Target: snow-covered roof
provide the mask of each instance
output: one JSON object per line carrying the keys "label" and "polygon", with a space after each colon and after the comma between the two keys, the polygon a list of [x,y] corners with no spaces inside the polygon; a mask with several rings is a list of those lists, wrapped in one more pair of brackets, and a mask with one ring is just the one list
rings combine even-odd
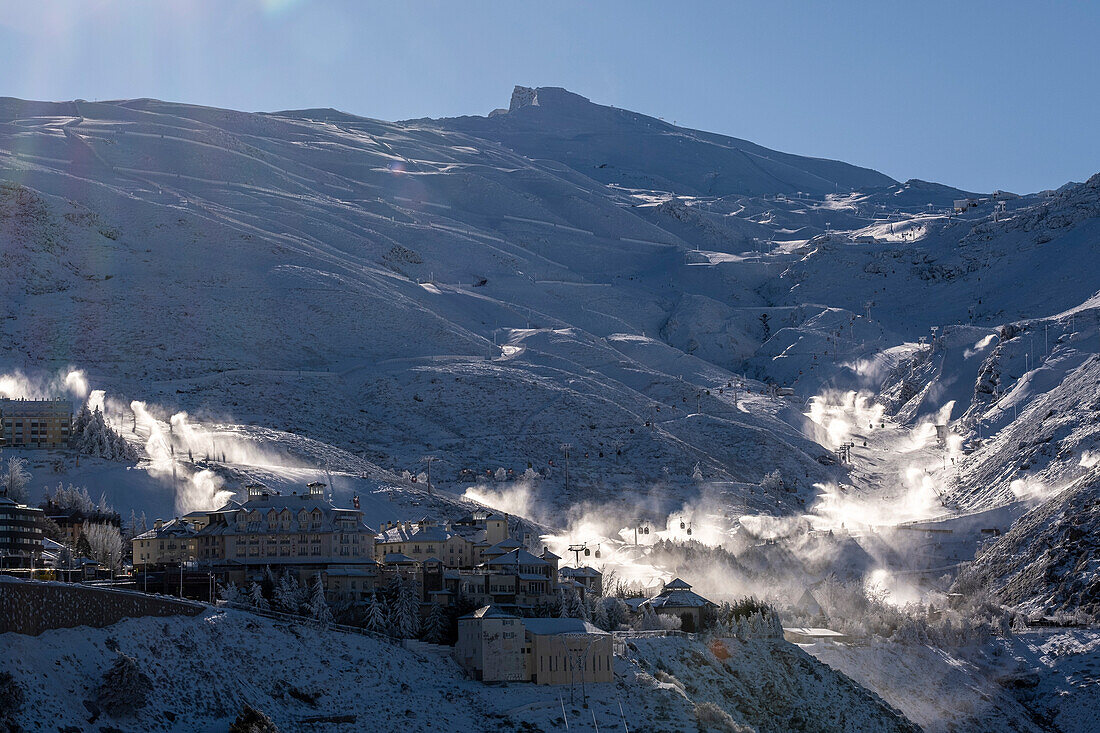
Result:
{"label": "snow-covered roof", "polygon": [[514,539],[509,537],[483,550],[481,554],[503,554],[519,548],[523,547],[522,543]]}
{"label": "snow-covered roof", "polygon": [[602,577],[602,573],[594,568],[588,566],[584,566],[579,568],[569,567],[564,567],[559,569],[559,574],[564,577],[581,578],[595,578]]}
{"label": "snow-covered roof", "polygon": [[502,610],[498,606],[492,605],[487,605],[476,610],[461,617],[462,619],[475,618],[517,618],[519,617]]}
{"label": "snow-covered roof", "polygon": [[783,631],[801,635],[799,636],[818,638],[830,638],[845,637],[846,635],[827,628],[815,627],[783,627]]}
{"label": "snow-covered roof", "polygon": [[191,523],[184,519],[179,518],[175,518],[162,524],[160,528],[154,528],[136,536],[134,540],[142,540],[155,539],[163,537],[187,537],[194,536],[198,532]]}
{"label": "snow-covered roof", "polygon": [[609,634],[583,619],[571,618],[525,618],[523,623],[527,631],[535,635],[581,634],[600,635],[605,636]]}
{"label": "snow-covered roof", "polygon": [[376,537],[376,543],[415,542],[433,542],[442,543],[456,534],[440,526],[433,524],[418,523],[410,524],[407,528],[403,525],[396,526],[378,533]]}
{"label": "snow-covered roof", "polygon": [[539,565],[544,566],[548,564],[545,560],[534,555],[528,551],[520,548],[517,548],[498,557],[489,560],[485,563],[490,566],[515,565]]}
{"label": "snow-covered roof", "polygon": [[387,553],[384,557],[385,564],[396,564],[415,563],[417,561],[407,555],[400,553]]}
{"label": "snow-covered roof", "polygon": [[677,608],[692,608],[701,607],[714,604],[701,596],[689,590],[678,590],[668,591],[666,586],[666,590],[657,596],[645,602],[655,609],[664,607]]}
{"label": "snow-covered roof", "polygon": [[664,586],[664,590],[690,590],[692,586],[688,584],[680,578],[675,578]]}

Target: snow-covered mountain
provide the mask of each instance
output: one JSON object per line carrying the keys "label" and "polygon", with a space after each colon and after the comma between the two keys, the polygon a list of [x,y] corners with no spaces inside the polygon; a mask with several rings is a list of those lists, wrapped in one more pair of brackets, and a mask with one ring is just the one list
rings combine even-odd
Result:
{"label": "snow-covered mountain", "polygon": [[[566,507],[632,498],[634,518],[662,519],[706,491],[732,523],[741,514],[840,516],[854,499],[899,506],[893,520],[944,520],[996,510],[1009,522],[1084,473],[1094,442],[1096,292],[1100,289],[1100,176],[1050,193],[980,195],[922,181],[895,182],[882,174],[838,162],[790,155],[591,102],[566,90],[516,88],[509,108],[481,117],[383,122],[326,109],[254,114],[143,99],[93,103],[0,100],[1,364],[28,374],[81,367],[121,425],[131,400],[141,400],[166,431],[173,412],[298,454],[291,470],[221,465],[216,444],[206,462],[229,477],[300,478],[325,466],[357,481],[393,482],[431,453],[433,481],[456,493],[503,467],[506,479],[534,470],[523,508],[564,525]],[[162,515],[181,507],[171,491],[141,495],[139,508]],[[103,487],[119,507],[136,503],[129,479]],[[969,538],[950,549],[951,568],[977,547]],[[834,465],[833,450],[850,439],[853,465]],[[766,395],[765,382],[792,388],[794,395]],[[951,427],[938,453],[933,422]],[[843,390],[862,390],[869,402],[841,398]],[[133,417],[135,441],[153,430]],[[907,553],[871,547],[877,560]],[[947,559],[921,555],[926,571]]]}

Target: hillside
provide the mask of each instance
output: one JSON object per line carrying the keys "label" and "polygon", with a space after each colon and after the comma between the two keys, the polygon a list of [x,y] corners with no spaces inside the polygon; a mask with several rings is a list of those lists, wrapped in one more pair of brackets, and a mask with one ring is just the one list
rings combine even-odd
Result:
{"label": "hillside", "polygon": [[[0,634],[0,641],[10,652],[0,662],[0,671],[12,672],[27,699],[17,720],[25,730],[81,730],[93,725],[125,731],[224,731],[247,704],[267,714],[281,730],[355,730],[367,725],[379,730],[465,730],[548,731],[563,728],[563,706],[573,727],[614,729],[625,721],[630,730],[698,731],[697,705],[710,702],[749,730],[786,731],[794,715],[807,730],[908,731],[916,729],[880,700],[787,642],[766,640],[739,642],[738,656],[722,661],[699,642],[670,638],[639,641],[625,658],[615,659],[617,682],[586,686],[590,709],[570,700],[570,689],[528,684],[487,685],[468,679],[453,660],[434,652],[411,652],[385,639],[322,631],[310,625],[279,623],[243,611],[209,612],[196,618],[129,619],[104,629],[53,630],[38,637]],[[144,706],[128,717],[97,712],[95,688],[119,654],[130,656],[154,684]]]}

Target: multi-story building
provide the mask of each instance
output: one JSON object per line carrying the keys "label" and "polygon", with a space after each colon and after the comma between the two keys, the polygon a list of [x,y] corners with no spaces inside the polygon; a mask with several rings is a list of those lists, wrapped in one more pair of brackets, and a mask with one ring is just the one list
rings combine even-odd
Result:
{"label": "multi-story building", "polygon": [[561,558],[546,550],[538,557],[523,548],[517,548],[495,556],[470,570],[460,570],[452,580],[450,589],[457,595],[462,595],[479,605],[494,605],[516,612],[529,614],[535,612],[538,607],[556,602],[560,597],[561,587],[558,581],[558,562]]}
{"label": "multi-story building", "polygon": [[141,566],[145,569],[198,560],[197,528],[186,519],[177,518],[167,522],[157,519],[154,524],[154,528],[135,537],[132,542],[134,567]]}
{"label": "multi-story building", "polygon": [[0,402],[0,436],[6,446],[33,449],[66,447],[69,443],[72,420],[72,404],[67,400],[31,400],[3,398]]}
{"label": "multi-story building", "polygon": [[612,636],[580,618],[521,618],[500,608],[485,606],[459,619],[455,659],[478,679],[484,681],[526,681],[546,685],[587,684],[614,681]]}
{"label": "multi-story building", "polygon": [[247,500],[243,503],[232,501],[220,509],[208,513],[208,524],[196,533],[197,560],[225,581],[243,583],[260,578],[268,566],[276,571],[289,569],[298,574],[300,583],[310,582],[315,575],[333,566],[374,568],[377,564],[374,558],[374,531],[364,523],[362,510],[339,508],[326,498],[323,483],[311,483],[304,492],[281,493],[259,484],[247,485]]}
{"label": "multi-story building", "polygon": [[598,596],[603,595],[602,582],[602,573],[598,570],[589,566],[577,567],[562,567],[559,571],[559,575],[563,582],[574,581],[577,585],[582,599],[589,595]]}
{"label": "multi-story building", "polygon": [[439,559],[448,568],[472,568],[484,560],[483,552],[498,543],[508,540],[508,523],[506,517],[485,511],[478,511],[455,522],[442,523],[426,518],[416,522],[385,522],[375,538],[375,553],[378,560],[383,562],[387,555],[403,555],[420,562],[433,558]]}
{"label": "multi-story building", "polygon": [[39,506],[44,512],[46,518],[57,524],[60,530],[61,541],[75,548],[85,524],[108,524],[121,531],[121,517],[117,512],[94,509],[87,511],[74,508],[65,509],[48,499]]}
{"label": "multi-story building", "polygon": [[22,505],[0,494],[0,569],[32,567],[43,554],[43,513],[41,509]]}

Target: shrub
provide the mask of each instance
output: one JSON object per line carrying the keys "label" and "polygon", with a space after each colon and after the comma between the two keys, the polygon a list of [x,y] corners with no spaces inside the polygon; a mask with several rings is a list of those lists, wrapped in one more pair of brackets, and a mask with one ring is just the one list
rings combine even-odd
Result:
{"label": "shrub", "polygon": [[133,658],[120,653],[111,668],[105,673],[96,692],[96,702],[101,709],[113,716],[122,716],[131,715],[147,704],[147,698],[153,687],[152,681],[138,666]]}

